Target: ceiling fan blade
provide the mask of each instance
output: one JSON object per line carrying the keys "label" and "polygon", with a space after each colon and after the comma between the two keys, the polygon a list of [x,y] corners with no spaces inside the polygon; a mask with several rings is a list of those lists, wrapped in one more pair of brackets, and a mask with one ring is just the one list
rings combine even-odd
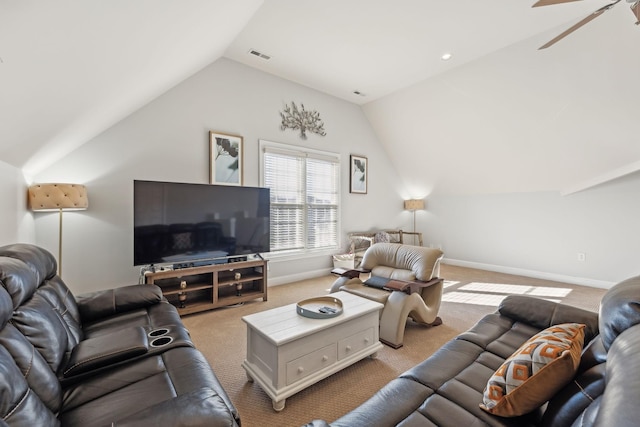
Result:
{"label": "ceiling fan blade", "polygon": [[640,1],[638,1],[633,4],[630,7],[636,19],[636,25],[640,25]]}
{"label": "ceiling fan blade", "polygon": [[591,14],[560,34],[545,44],[541,46],[538,50],[546,49],[559,41],[591,21],[601,15],[606,10],[601,10]]}
{"label": "ceiling fan blade", "polygon": [[570,34],[593,20],[598,17],[618,3],[621,0],[616,0],[611,3],[600,8],[563,32],[559,35],[542,46],[537,49],[539,50],[546,49],[564,38]]}
{"label": "ceiling fan blade", "polygon": [[536,7],[552,5],[577,1],[582,1],[580,0],[540,0],[533,4],[532,7]]}

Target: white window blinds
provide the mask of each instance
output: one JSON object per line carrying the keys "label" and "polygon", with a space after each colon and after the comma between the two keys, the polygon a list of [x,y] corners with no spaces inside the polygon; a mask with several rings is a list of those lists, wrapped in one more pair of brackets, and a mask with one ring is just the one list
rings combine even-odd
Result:
{"label": "white window blinds", "polygon": [[339,155],[331,153],[306,150],[261,140],[263,175],[263,185],[271,189],[271,252],[313,249],[334,248],[338,246],[338,228],[340,191],[340,170]]}

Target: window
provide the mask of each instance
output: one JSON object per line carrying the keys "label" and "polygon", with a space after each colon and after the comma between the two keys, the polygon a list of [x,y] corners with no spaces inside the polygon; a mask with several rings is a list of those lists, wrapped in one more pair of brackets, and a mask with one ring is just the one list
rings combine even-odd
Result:
{"label": "window", "polygon": [[271,189],[271,252],[316,250],[317,249],[336,249],[338,244],[340,185],[340,158],[338,154],[300,148],[261,140],[260,144],[262,171],[262,185]]}

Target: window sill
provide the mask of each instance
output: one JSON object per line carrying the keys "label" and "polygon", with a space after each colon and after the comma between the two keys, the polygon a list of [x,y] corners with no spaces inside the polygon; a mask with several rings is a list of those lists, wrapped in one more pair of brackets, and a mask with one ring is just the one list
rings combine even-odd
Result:
{"label": "window sill", "polygon": [[270,253],[262,254],[263,257],[268,260],[273,262],[292,261],[290,260],[307,259],[321,257],[325,256],[329,257],[337,253],[338,247],[330,249],[312,250],[289,251],[280,253]]}

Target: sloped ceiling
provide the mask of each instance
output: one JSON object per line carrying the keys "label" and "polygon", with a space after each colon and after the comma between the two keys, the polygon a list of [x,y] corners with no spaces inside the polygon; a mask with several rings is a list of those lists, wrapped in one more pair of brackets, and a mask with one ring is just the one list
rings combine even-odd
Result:
{"label": "sloped ceiling", "polygon": [[[2,0],[0,7],[0,160],[34,174],[173,86],[223,55],[229,58],[363,106],[365,112],[414,198],[436,191],[469,193],[581,189],[584,182],[593,183],[635,171],[640,155],[635,133],[640,86],[634,83],[640,72],[640,32],[624,2],[545,52],[536,48],[604,3],[590,0],[532,9],[533,0],[495,0],[489,5],[477,1],[435,2],[420,0],[217,0],[180,2],[172,0],[59,0],[53,3],[33,0]],[[268,62],[247,53],[252,48],[272,57]],[[439,57],[449,51],[454,57],[445,63]]]}
{"label": "sloped ceiling", "polygon": [[365,111],[378,135],[386,144],[393,164],[403,165],[402,171],[412,192],[422,196],[435,192],[450,193],[482,193],[552,191],[570,194],[640,170],[640,148],[637,123],[640,116],[640,85],[633,82],[640,71],[640,29],[627,20],[628,9],[620,8],[548,50],[537,51],[540,42],[555,36],[554,31],[511,45],[443,74],[415,84],[364,106]]}
{"label": "sloped ceiling", "polygon": [[0,160],[25,170],[26,174],[35,174],[186,78],[218,59],[260,6],[262,0],[68,0],[45,1],[39,0],[1,0],[0,5],[0,129]]}

